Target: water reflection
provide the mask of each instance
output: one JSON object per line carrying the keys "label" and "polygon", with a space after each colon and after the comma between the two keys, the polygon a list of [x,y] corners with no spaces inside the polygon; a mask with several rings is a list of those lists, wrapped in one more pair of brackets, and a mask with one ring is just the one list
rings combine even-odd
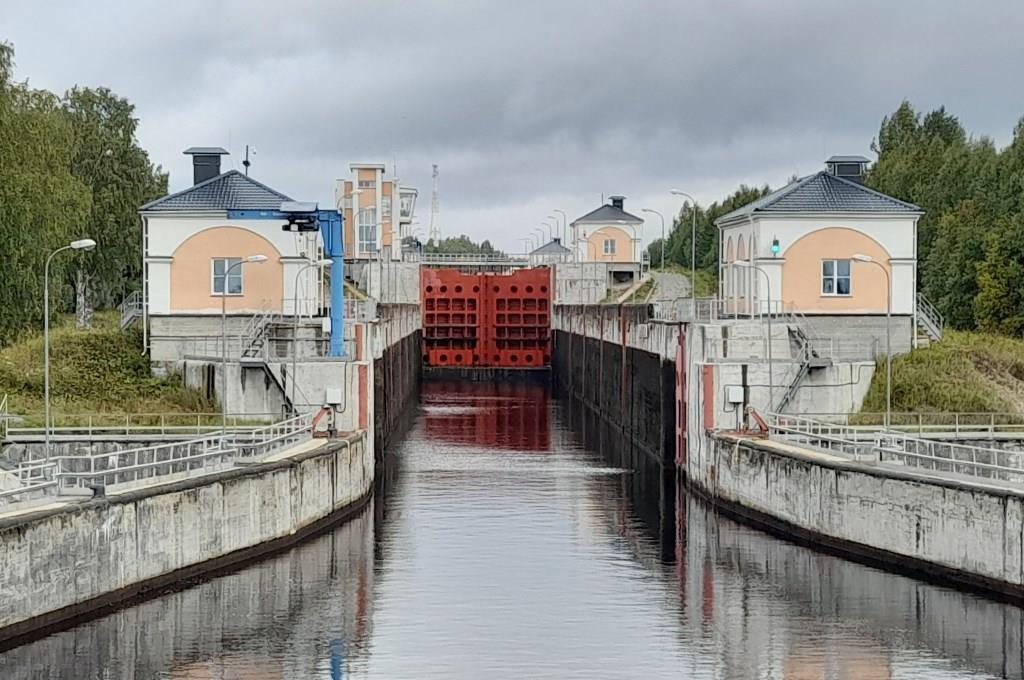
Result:
{"label": "water reflection", "polygon": [[671,471],[619,441],[619,434],[577,404],[551,401],[542,387],[426,384],[420,413],[407,436],[394,447],[373,509],[351,523],[276,558],[102,618],[0,655],[0,677],[7,678],[580,678],[749,678],[846,680],[1022,677],[1021,609],[899,577],[790,544],[725,519],[677,488]]}

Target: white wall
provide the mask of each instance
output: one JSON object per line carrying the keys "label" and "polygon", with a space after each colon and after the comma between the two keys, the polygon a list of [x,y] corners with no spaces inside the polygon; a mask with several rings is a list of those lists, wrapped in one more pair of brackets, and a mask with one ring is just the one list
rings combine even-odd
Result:
{"label": "white wall", "polygon": [[[231,227],[245,229],[266,238],[279,252],[283,266],[283,300],[271,302],[285,314],[291,314],[294,308],[295,284],[299,270],[311,259],[322,257],[322,240],[319,232],[299,234],[282,230],[285,220],[263,219],[228,219],[225,212],[211,212],[187,216],[169,216],[152,214],[146,217],[147,241],[146,253],[148,314],[168,314],[170,310],[170,272],[175,250],[190,237],[206,229],[217,227]],[[299,312],[308,315],[323,304],[323,292],[319,284],[321,278],[316,269],[312,268],[299,277]]]}

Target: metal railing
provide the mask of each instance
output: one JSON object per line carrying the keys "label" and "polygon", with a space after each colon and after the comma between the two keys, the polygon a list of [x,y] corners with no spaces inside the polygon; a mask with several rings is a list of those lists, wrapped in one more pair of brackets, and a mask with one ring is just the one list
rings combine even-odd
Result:
{"label": "metal railing", "polygon": [[197,471],[209,472],[230,467],[239,460],[261,457],[310,438],[312,434],[311,415],[303,414],[270,425],[229,433],[226,439],[219,433],[186,440],[106,452],[92,452],[58,455],[46,462],[32,461],[23,463],[11,471],[22,482],[22,488],[2,492],[0,499],[10,500],[33,491],[55,488],[58,492],[75,488],[114,487],[143,482],[173,475],[186,476]]}
{"label": "metal railing", "polygon": [[[158,413],[112,414],[97,413],[93,414],[56,414],[52,416],[53,425],[50,430],[53,435],[116,436],[179,436],[183,438],[217,432],[222,429],[222,416],[218,413],[182,413],[178,414]],[[248,413],[244,414],[227,414],[228,429],[250,431],[281,417],[280,413]],[[41,437],[45,434],[44,427],[10,426],[7,431],[11,439]]]}
{"label": "metal railing", "polygon": [[56,488],[58,482],[56,478],[57,468],[56,463],[50,462],[25,463],[24,464],[5,473],[10,475],[21,485],[12,489],[0,490],[0,503],[11,502],[25,500],[39,492],[44,492],[48,489]]}
{"label": "metal railing", "polygon": [[12,418],[9,413],[8,398],[8,394],[3,394],[0,398],[0,442],[6,439],[8,430],[8,421]]}
{"label": "metal railing", "polygon": [[977,446],[911,436],[901,432],[875,430],[835,423],[827,423],[804,417],[773,414],[768,418],[771,438],[822,450],[850,458],[905,466],[940,475],[963,475],[1002,482],[1019,483],[1024,482],[1024,452]]}
{"label": "metal railing", "polygon": [[917,295],[917,313],[919,322],[923,325],[927,333],[935,340],[941,340],[945,324],[944,317],[932,303],[920,291]]}
{"label": "metal railing", "polygon": [[[1020,435],[1024,440],[1024,414],[1012,413],[952,412],[893,412],[891,416],[890,428],[904,433],[923,435],[929,434],[938,435],[948,434],[957,437],[976,435],[981,438],[995,434]],[[818,421],[845,425],[855,429],[876,430],[884,424],[885,412],[862,412],[858,413],[806,413],[802,415]]]}
{"label": "metal railing", "polygon": [[130,294],[119,304],[117,308],[120,313],[120,325],[121,329],[127,328],[136,319],[141,317],[143,312],[143,300],[141,291],[135,291]]}
{"label": "metal railing", "polygon": [[[850,337],[846,334],[826,337],[816,336],[808,336],[809,343],[817,357],[824,359],[837,359],[853,361],[873,361],[879,354],[879,344],[877,339]],[[767,337],[763,335],[759,337],[736,337],[724,338],[705,334],[704,341],[705,359],[711,361],[748,360],[767,361]],[[802,363],[808,348],[799,347],[797,351],[786,356],[779,352],[774,352],[773,361],[777,363],[784,362]],[[776,338],[773,349],[777,349],[780,339]]]}
{"label": "metal railing", "polygon": [[421,253],[413,260],[425,264],[480,265],[500,265],[523,266],[529,265],[529,254],[487,254],[465,253]]}

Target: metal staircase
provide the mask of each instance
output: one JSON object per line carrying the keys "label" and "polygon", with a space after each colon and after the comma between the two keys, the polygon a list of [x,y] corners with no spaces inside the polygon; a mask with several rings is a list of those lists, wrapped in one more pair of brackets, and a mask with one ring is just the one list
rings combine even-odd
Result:
{"label": "metal staircase", "polygon": [[916,347],[928,346],[932,342],[936,342],[942,339],[943,329],[945,324],[943,315],[936,308],[922,293],[918,293],[916,310],[917,338]]}
{"label": "metal staircase", "polygon": [[830,358],[820,356],[819,352],[814,347],[811,339],[804,329],[804,318],[797,313],[791,312],[786,314],[788,332],[790,337],[797,345],[796,357],[798,362],[797,369],[785,392],[775,408],[775,412],[782,414],[795,397],[805,377],[813,370],[830,366],[833,362]]}
{"label": "metal staircase", "polygon": [[129,295],[117,306],[120,313],[120,328],[123,330],[127,328],[137,319],[141,318],[143,310],[143,301],[141,291],[135,291]]}
{"label": "metal staircase", "polygon": [[241,359],[266,360],[267,352],[267,331],[271,325],[279,319],[280,314],[266,305],[251,318],[241,333]]}

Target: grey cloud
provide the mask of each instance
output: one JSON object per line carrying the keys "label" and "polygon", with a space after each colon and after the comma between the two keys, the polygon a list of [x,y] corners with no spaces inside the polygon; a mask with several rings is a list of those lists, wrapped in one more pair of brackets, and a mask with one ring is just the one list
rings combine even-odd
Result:
{"label": "grey cloud", "polygon": [[962,3],[864,1],[859,3],[642,1],[390,2],[363,3],[181,0],[175,3],[75,2],[38,3],[8,0],[0,11],[0,32],[16,44],[20,72],[41,86],[61,90],[75,83],[108,85],[138,104],[141,138],[179,187],[188,182],[188,162],[179,152],[190,144],[231,144],[236,165],[246,142],[259,147],[254,174],[295,196],[329,200],[334,182],[352,161],[397,161],[403,180],[421,188],[420,220],[428,222],[430,163],[441,164],[443,224],[515,248],[516,237],[559,206],[575,216],[595,206],[602,193],[623,192],[670,213],[679,207],[665,192],[669,186],[682,186],[709,202],[741,182],[778,184],[791,174],[812,171],[832,152],[866,153],[879,121],[906,97],[922,108],[944,104],[971,128],[1005,142],[1024,105],[1010,84],[1019,80],[1024,47],[1016,37],[1024,21],[1024,6],[1015,2],[986,3],[984,10]]}

